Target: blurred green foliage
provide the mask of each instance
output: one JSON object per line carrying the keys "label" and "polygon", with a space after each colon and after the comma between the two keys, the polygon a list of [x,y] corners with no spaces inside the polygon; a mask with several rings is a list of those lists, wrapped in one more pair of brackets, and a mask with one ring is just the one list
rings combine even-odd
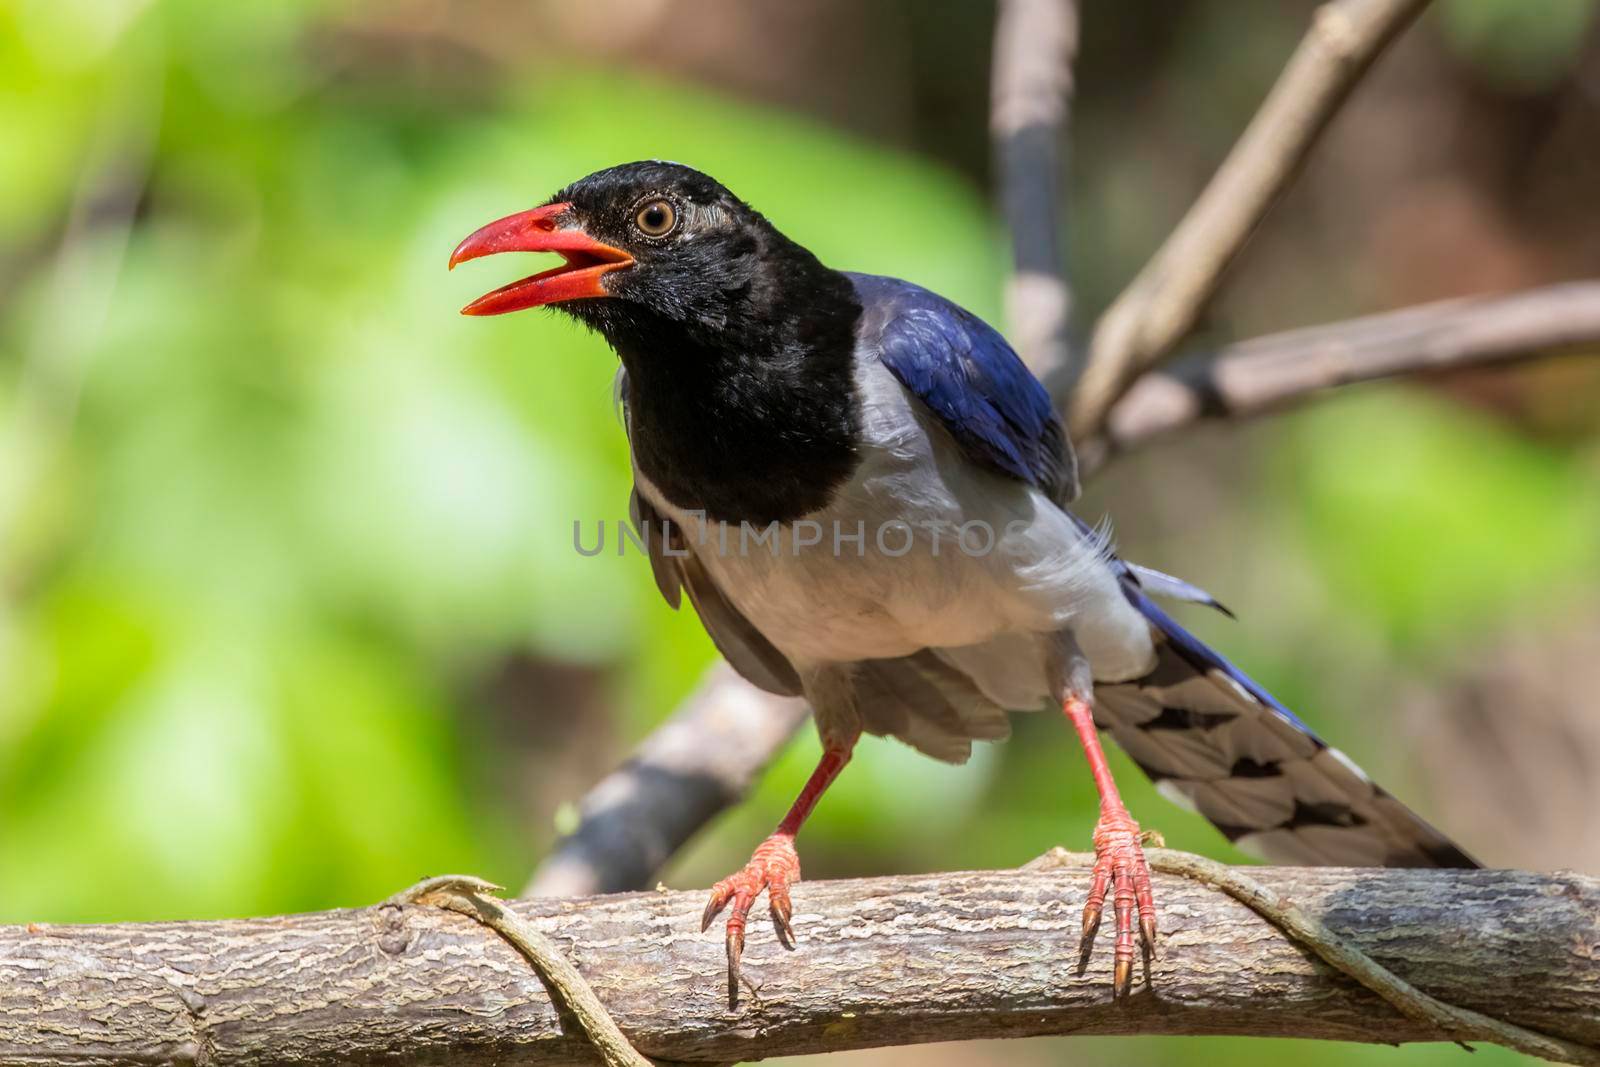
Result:
{"label": "blurred green foliage", "polygon": [[1594,0],[1541,0],[1537,4],[1519,0],[1451,0],[1439,6],[1439,21],[1454,48],[1500,84],[1519,91],[1533,91],[1550,86],[1573,70],[1582,54],[1586,38],[1600,11]]}
{"label": "blurred green foliage", "polygon": [[[621,518],[630,474],[610,395],[614,361],[601,343],[554,315],[466,321],[455,309],[506,278],[498,260],[444,273],[452,244],[483,221],[532,205],[574,177],[625,159],[667,155],[712,171],[833,265],[910,276],[997,321],[1004,248],[981,194],[937,168],[780,113],[615,71],[545,68],[525,76],[464,77],[455,91],[420,90],[361,56],[335,63],[306,40],[339,5],[25,0],[0,7],[0,730],[0,920],[80,921],[257,914],[373,901],[426,873],[458,868],[516,885],[552,835],[483,783],[492,762],[480,679],[507,655],[524,652],[606,668],[619,710],[618,743],[639,737],[696,679],[713,653],[692,616],[661,605],[641,559],[573,552],[572,521]],[[1380,679],[1418,661],[1443,666],[1494,621],[1594,587],[1600,500],[1591,471],[1555,450],[1415,392],[1370,392],[1296,418],[1270,438],[1266,501],[1247,517],[1282,545],[1312,603],[1264,598],[1262,625],[1196,621],[1359,759],[1405,776],[1345,663],[1295,643],[1310,625]],[[1036,715],[1017,720],[1018,743],[982,749],[968,768],[943,767],[889,743],[868,743],[807,833],[809,875],[1016,864],[1057,842],[1086,843],[1095,813],[1094,791],[1061,724]],[[714,828],[670,873],[682,885],[719,877],[771,826],[816,758],[810,736],[786,754],[749,804]],[[1164,803],[1120,755],[1114,766],[1135,811],[1176,845],[1238,860],[1210,827]],[[1282,1055],[1275,1042],[1069,1044],[1100,1062]],[[1462,40],[1485,39],[1518,5],[1459,2],[1449,9]],[[1321,1045],[1293,1055],[1332,1064],[1386,1054]],[[1521,19],[1519,54],[1539,49],[1537,20]]]}
{"label": "blurred green foliage", "polygon": [[1306,537],[1324,575],[1367,626],[1381,627],[1397,650],[1411,656],[1445,656],[1467,634],[1497,630],[1515,611],[1532,609],[1545,616],[1563,613],[1590,601],[1600,575],[1600,496],[1590,464],[1508,434],[1490,419],[1412,390],[1392,390],[1328,404],[1298,419],[1292,445],[1283,458],[1285,490],[1299,495]]}

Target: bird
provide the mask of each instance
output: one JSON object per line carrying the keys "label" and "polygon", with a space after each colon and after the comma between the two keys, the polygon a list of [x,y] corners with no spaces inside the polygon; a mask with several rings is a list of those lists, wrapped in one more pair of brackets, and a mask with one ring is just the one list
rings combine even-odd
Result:
{"label": "bird", "polygon": [[616,387],[632,462],[631,515],[661,595],[676,609],[685,593],[721,654],[751,683],[772,693],[806,697],[822,742],[822,756],[788,813],[742,869],[713,886],[701,931],[731,906],[724,930],[729,1001],[736,1004],[749,912],[764,890],[777,941],[794,949],[792,887],[801,877],[795,837],[865,734],[894,738],[935,759],[962,764],[976,742],[1006,738],[1012,713],[1058,708],[1077,734],[1100,798],[1082,944],[1091,944],[1109,900],[1114,920],[1112,999],[1130,995],[1137,928],[1141,954],[1153,953],[1159,930],[1142,830],[1120,797],[1100,740],[1107,733],[1169,799],[1197,811],[1239,847],[1276,863],[1474,868],[1476,861],[1380,786],[1248,676],[1177,623],[1156,598],[1222,606],[1196,585],[1120,559],[1105,526],[1091,526],[1069,510],[1080,489],[1074,453],[1049,395],[999,332],[961,306],[909,281],[832,269],[709,175],[679,163],[649,160],[609,167],[573,182],[539,205],[487,224],[459,242],[448,265],[506,252],[558,253],[564,263],[491,291],[461,310],[472,317],[552,306],[598,333],[619,358]]}

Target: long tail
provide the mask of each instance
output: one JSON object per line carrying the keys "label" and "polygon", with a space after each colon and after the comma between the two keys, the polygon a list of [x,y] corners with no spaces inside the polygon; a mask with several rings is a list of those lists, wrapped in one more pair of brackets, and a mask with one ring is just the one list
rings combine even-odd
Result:
{"label": "long tail", "polygon": [[1342,753],[1326,744],[1260,686],[1192,635],[1149,599],[1136,577],[1125,572],[1122,586],[1130,602],[1151,622],[1160,655],[1154,671],[1132,682],[1096,686],[1096,720],[1155,782],[1163,795],[1201,814],[1241,848],[1273,861],[1292,864],[1403,867],[1479,867],[1479,863],[1376,784]]}

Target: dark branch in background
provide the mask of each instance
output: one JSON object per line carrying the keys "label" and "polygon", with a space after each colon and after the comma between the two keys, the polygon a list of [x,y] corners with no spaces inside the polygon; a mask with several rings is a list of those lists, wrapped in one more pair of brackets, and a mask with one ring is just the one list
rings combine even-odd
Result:
{"label": "dark branch in background", "polygon": [[1080,448],[1080,464],[1091,473],[1111,456],[1188,427],[1201,420],[1250,417],[1309,400],[1325,389],[1362,382],[1510,362],[1563,352],[1590,350],[1600,353],[1600,281],[1581,281],[1553,285],[1510,295],[1448,300],[1333,324],[1293,330],[1227,346],[1209,357],[1196,357],[1142,376],[1110,412],[1103,435]]}
{"label": "dark branch in background", "polygon": [[1078,42],[1078,12],[1075,0],[1001,0],[995,36],[991,96],[991,134],[1002,207],[1012,239],[1014,270],[1007,288],[1007,315],[1013,342],[1028,365],[1041,379],[1071,373],[1069,330],[1072,298],[1062,250],[1060,181],[1063,134],[1070,112],[1073,64]]}
{"label": "dark branch in background", "polygon": [[524,896],[578,896],[645,888],[659,870],[701,827],[744,797],[761,772],[809,716],[804,701],[773,696],[741,680],[727,665],[719,663],[677,712],[646,739],[630,759],[591,790],[581,802],[579,829],[563,840],[537,870],[525,890]]}
{"label": "dark branch in background", "polygon": [[1427,6],[1427,0],[1330,0],[1315,11],[1311,27],[1260,108],[1200,197],[1146,266],[1099,320],[1091,340],[1088,363],[1068,403],[1069,423],[1075,441],[1095,437],[1112,406],[1140,374],[1157,364],[1188,335],[1219,285],[1224,272],[1274,202],[1292,180],[1318,139],[1377,56]]}
{"label": "dark branch in background", "polygon": [[[1053,1034],[1244,1034],[1391,1042],[1449,1039],[1457,1034],[1412,1017],[1317,960],[1250,908],[1189,878],[1157,873],[1164,929],[1149,979],[1127,1002],[1112,1002],[1100,967],[1078,975],[1075,956],[1088,871],[1035,869],[801,884],[795,920],[804,951],[786,953],[771,936],[752,937],[745,960],[757,992],[730,1012],[717,976],[724,962],[721,941],[693,936],[704,894],[660,892],[509,904],[572,964],[632,1045],[648,1057],[684,1062],[718,1062],[932,1041]],[[103,1067],[158,1063],[322,1067],[355,1063],[570,1064],[596,1061],[580,1027],[557,1011],[526,959],[477,920],[439,908],[388,903],[373,908],[239,921],[77,926],[0,926],[0,1062]],[[1406,981],[1447,1002],[1547,1036],[1545,1047],[1574,1062],[1600,1062],[1585,1046],[1600,1044],[1600,974],[1592,954],[1600,939],[1600,880],[1571,874],[1483,871],[1248,868],[1250,878]]]}

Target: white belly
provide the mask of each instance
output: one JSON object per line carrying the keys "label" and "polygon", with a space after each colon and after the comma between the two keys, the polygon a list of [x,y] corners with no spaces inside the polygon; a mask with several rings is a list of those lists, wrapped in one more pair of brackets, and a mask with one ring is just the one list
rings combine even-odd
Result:
{"label": "white belly", "polygon": [[864,360],[857,380],[863,403],[863,464],[827,507],[791,524],[764,527],[718,523],[675,507],[637,471],[638,489],[683,529],[690,547],[733,605],[797,666],[909,655],[921,649],[975,646],[1009,635],[1072,630],[1100,679],[1130,678],[1149,668],[1154,656],[1147,623],[1124,599],[1104,555],[1104,543],[1083,535],[1072,520],[1036,489],[974,465],[876,360]]}

